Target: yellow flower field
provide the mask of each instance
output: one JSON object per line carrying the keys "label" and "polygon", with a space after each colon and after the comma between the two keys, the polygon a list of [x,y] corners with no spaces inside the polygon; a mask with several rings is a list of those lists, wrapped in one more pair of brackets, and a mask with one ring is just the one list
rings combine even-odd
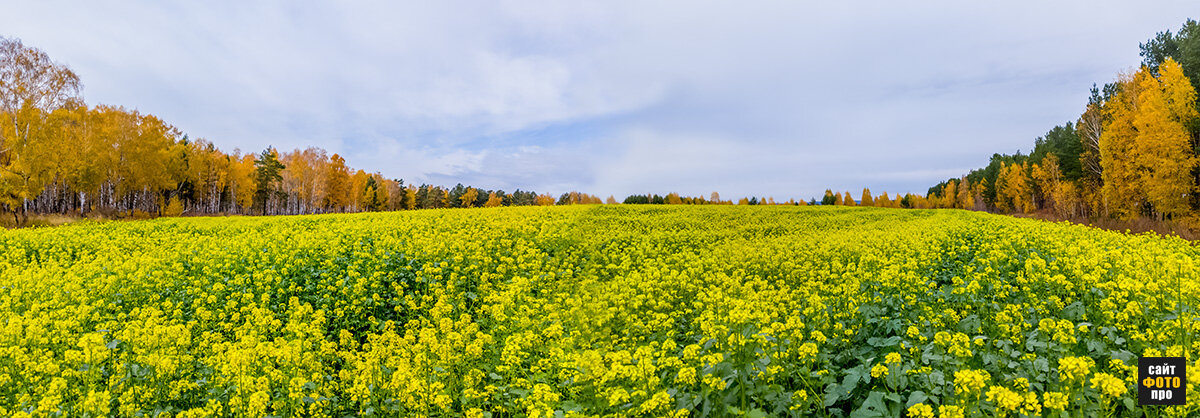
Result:
{"label": "yellow flower field", "polygon": [[[1126,235],[1083,227],[968,212],[817,207],[647,206],[523,207],[284,217],[182,218],[88,224],[0,232],[0,416],[534,416],[808,416],[813,415],[908,416],[1141,415],[1184,416],[1200,412],[1194,405],[1155,409],[1136,407],[1136,356],[1161,354],[1194,356],[1200,253],[1185,241],[1153,235]],[[1193,358],[1188,367],[1189,386],[1199,381]]]}

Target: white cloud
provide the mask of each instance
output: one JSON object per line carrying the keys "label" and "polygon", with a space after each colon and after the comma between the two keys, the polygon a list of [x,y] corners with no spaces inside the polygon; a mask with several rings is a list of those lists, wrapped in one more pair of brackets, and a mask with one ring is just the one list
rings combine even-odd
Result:
{"label": "white cloud", "polygon": [[1091,83],[1110,81],[1117,71],[1138,65],[1137,45],[1158,31],[1177,28],[1195,9],[1192,1],[1163,2],[1153,7],[1121,2],[1016,2],[983,4],[942,1],[917,5],[888,2],[581,2],[535,1],[400,3],[379,1],[349,2],[70,3],[51,1],[10,4],[0,16],[0,34],[19,37],[79,71],[89,102],[125,105],[159,115],[194,136],[205,137],[228,150],[319,146],[346,156],[352,166],[410,180],[560,192],[573,189],[609,194],[684,192],[691,194],[816,196],[827,187],[920,192],[941,179],[982,164],[993,153],[1029,149],[1033,138],[1079,114]]}

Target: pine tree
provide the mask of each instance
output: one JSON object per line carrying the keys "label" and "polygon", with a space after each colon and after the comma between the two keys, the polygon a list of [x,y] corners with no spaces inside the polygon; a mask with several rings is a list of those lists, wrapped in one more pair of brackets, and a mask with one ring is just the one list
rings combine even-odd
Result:
{"label": "pine tree", "polygon": [[255,179],[256,189],[253,202],[254,208],[262,214],[268,214],[268,203],[277,191],[276,188],[278,184],[282,179],[280,173],[285,167],[278,159],[278,152],[273,148],[268,148],[260,154],[259,158],[254,161],[255,171]]}
{"label": "pine tree", "polygon": [[821,202],[822,205],[834,205],[838,204],[838,197],[834,195],[830,189],[827,189]]}

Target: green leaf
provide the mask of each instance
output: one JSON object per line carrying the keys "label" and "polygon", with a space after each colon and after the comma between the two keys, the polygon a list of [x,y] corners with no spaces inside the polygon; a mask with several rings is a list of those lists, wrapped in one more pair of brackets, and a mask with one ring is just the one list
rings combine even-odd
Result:
{"label": "green leaf", "polygon": [[933,384],[938,386],[945,385],[945,376],[943,372],[939,371],[934,371],[929,374],[930,379]]}
{"label": "green leaf", "polygon": [[861,365],[847,370],[847,374],[843,381],[842,385],[846,388],[847,393],[852,392],[860,381],[868,383],[870,382],[870,376],[863,365]]}
{"label": "green leaf", "polygon": [[560,404],[561,408],[566,411],[580,411],[584,408],[575,401],[565,401]]}
{"label": "green leaf", "polygon": [[894,336],[885,339],[883,338],[873,337],[868,339],[868,344],[869,344],[875,347],[889,347],[897,345],[902,339],[898,336]]}
{"label": "green leaf", "polygon": [[1129,364],[1134,357],[1136,357],[1132,352],[1125,350],[1115,350],[1110,353],[1111,357],[1115,359],[1119,359]]}
{"label": "green leaf", "polygon": [[1062,315],[1063,318],[1079,321],[1083,319],[1086,312],[1086,309],[1084,305],[1081,301],[1077,301],[1063,308]]}
{"label": "green leaf", "polygon": [[[837,403],[841,396],[840,390],[835,389],[835,392],[827,392],[823,403],[826,408],[830,407]],[[831,387],[836,387],[840,388],[840,385],[831,385]]]}
{"label": "green leaf", "polygon": [[927,400],[928,396],[922,391],[916,391],[911,393],[906,403],[906,407],[910,407],[916,404],[921,403]]}
{"label": "green leaf", "polygon": [[961,332],[968,333],[973,333],[981,327],[981,321],[979,317],[975,314],[971,314],[961,320],[958,324],[958,328]]}
{"label": "green leaf", "polygon": [[875,391],[870,393],[867,399],[860,408],[851,413],[850,418],[873,418],[884,417],[888,411],[884,399],[885,394],[882,392]]}
{"label": "green leaf", "polygon": [[1044,373],[1049,373],[1049,363],[1047,359],[1043,357],[1036,358],[1033,363],[1033,366],[1036,371]]}

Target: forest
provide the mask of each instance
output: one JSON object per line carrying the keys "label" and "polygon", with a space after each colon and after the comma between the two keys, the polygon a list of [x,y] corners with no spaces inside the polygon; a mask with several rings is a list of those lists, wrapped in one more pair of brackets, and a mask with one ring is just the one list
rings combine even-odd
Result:
{"label": "forest", "polygon": [[18,225],[26,222],[30,214],[60,214],[78,216],[128,217],[177,216],[183,214],[248,214],[265,215],[376,211],[431,208],[601,203],[598,197],[575,191],[557,197],[519,189],[509,192],[458,185],[451,187],[409,183],[350,167],[342,156],[316,147],[283,151],[271,147],[258,153],[224,152],[207,139],[192,138],[159,117],[118,106],[85,104],[81,96],[81,79],[66,65],[53,61],[45,52],[16,40],[0,37],[0,208]]}
{"label": "forest", "polygon": [[1036,140],[1030,154],[994,154],[987,166],[939,183],[928,190],[927,200],[930,207],[984,210],[1001,213],[1046,213],[1060,219],[1177,220],[1195,228],[1200,222],[1200,118],[1196,89],[1200,84],[1200,24],[1190,18],[1177,32],[1165,31],[1140,44],[1141,66],[1135,70],[1117,75],[1115,80],[1100,87],[1093,85],[1085,107],[1077,120],[1054,127]]}

